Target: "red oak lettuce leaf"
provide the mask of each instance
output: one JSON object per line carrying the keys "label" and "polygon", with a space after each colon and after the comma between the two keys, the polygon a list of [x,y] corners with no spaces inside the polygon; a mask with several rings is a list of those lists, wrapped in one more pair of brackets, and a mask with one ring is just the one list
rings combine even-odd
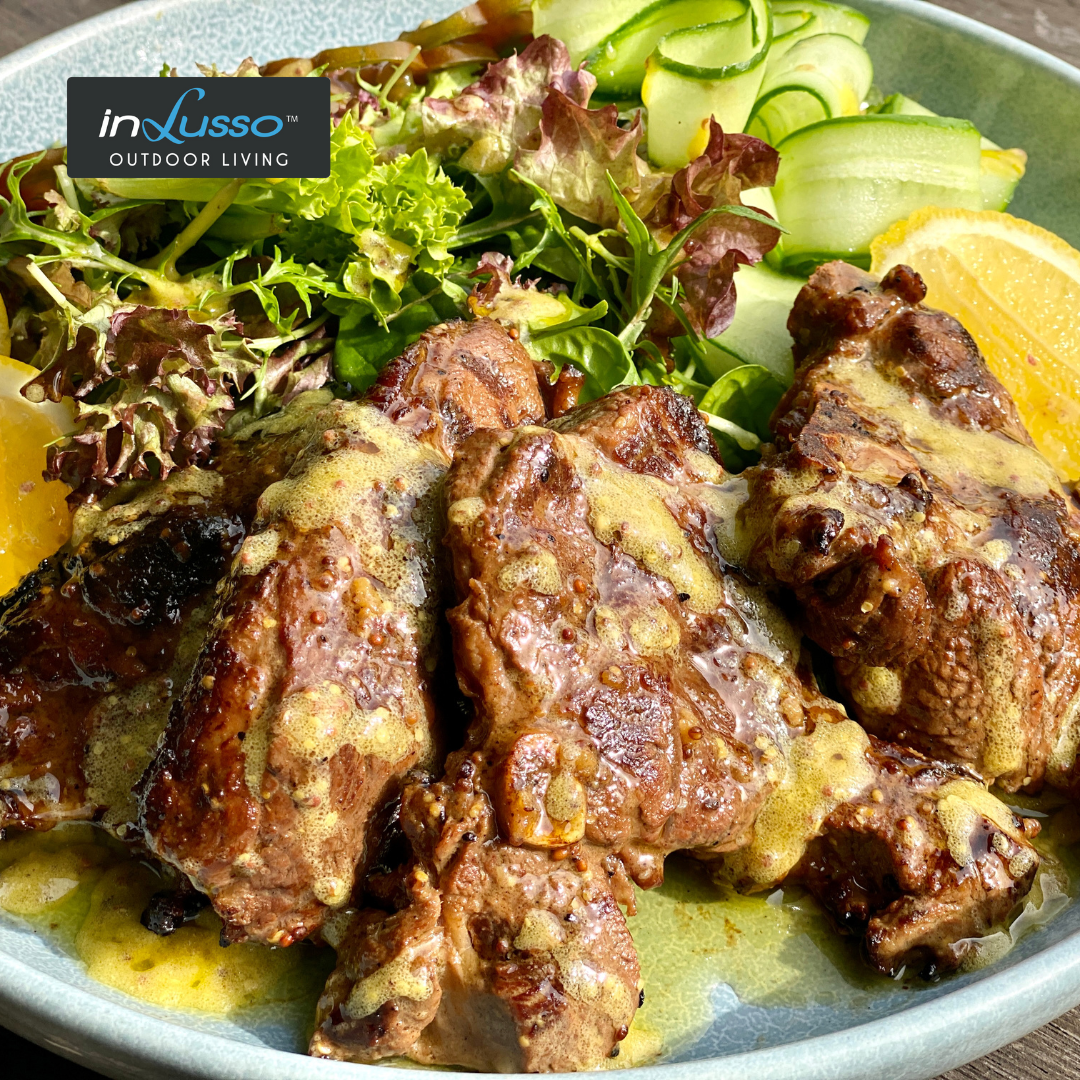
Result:
{"label": "red oak lettuce leaf", "polygon": [[[739,204],[742,191],[758,187],[771,187],[775,182],[779,160],[777,151],[759,138],[739,133],[727,134],[713,118],[710,122],[710,139],[703,153],[673,175],[667,192],[659,198],[646,220],[655,235],[667,230],[672,236],[714,205]],[[746,224],[754,224],[746,219],[740,219]]]}
{"label": "red oak lettuce leaf", "polygon": [[583,107],[559,89],[552,88],[542,106],[538,135],[518,151],[514,164],[516,171],[548,192],[557,205],[583,219],[601,225],[612,226],[620,220],[607,180],[608,174],[629,201],[635,202],[641,195],[648,168],[638,154],[638,147],[645,133],[640,112],[628,128],[619,127],[617,106],[611,105],[593,110]]}
{"label": "red oak lettuce leaf", "polygon": [[537,127],[541,119],[541,108],[550,88],[555,88],[580,105],[586,105],[596,84],[595,78],[589,72],[576,70],[563,43],[547,35],[534,39],[522,52],[490,65],[481,78],[449,99],[427,98],[423,104],[423,125],[425,146],[442,153],[454,147],[465,147],[459,162],[464,168],[481,176],[500,172],[513,161],[517,149]]}
{"label": "red oak lettuce leaf", "polygon": [[[716,337],[729,326],[734,315],[736,296],[734,277],[737,266],[757,263],[775,246],[780,237],[779,229],[752,219],[724,213],[710,219],[691,235],[684,248],[684,258],[675,270],[682,290],[681,307],[696,332],[706,338]],[[742,205],[741,191],[774,184],[780,155],[762,140],[743,134],[725,134],[718,123],[712,119],[710,140],[703,154],[673,175],[669,190],[658,201],[646,221],[653,233],[664,242],[715,206]]]}
{"label": "red oak lettuce leaf", "polygon": [[194,322],[185,311],[141,306],[121,307],[105,318],[103,328],[81,326],[73,347],[65,350],[23,392],[33,400],[73,395],[76,406],[76,431],[48,449],[46,478],[66,481],[76,501],[89,501],[123,480],[166,476],[174,469],[204,463],[244,389],[259,379],[264,402],[271,404],[327,381],[329,363],[308,343],[306,356],[287,351],[271,357],[264,372],[262,359],[248,349],[231,314],[209,322]]}

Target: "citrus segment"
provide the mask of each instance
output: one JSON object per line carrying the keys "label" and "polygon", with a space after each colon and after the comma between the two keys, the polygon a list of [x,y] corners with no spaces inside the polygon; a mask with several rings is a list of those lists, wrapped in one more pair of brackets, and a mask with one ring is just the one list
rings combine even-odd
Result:
{"label": "citrus segment", "polygon": [[900,262],[917,269],[927,285],[927,304],[955,315],[974,338],[992,370],[1011,393],[1036,445],[1066,480],[1080,480],[1080,253],[1049,231],[1001,212],[927,208],[896,224],[872,243],[872,271],[881,275]]}
{"label": "citrus segment", "polygon": [[62,482],[45,482],[41,475],[46,463],[46,445],[71,428],[72,415],[65,406],[48,403],[40,405],[29,403],[19,392],[20,388],[38,373],[36,368],[0,355],[0,595],[5,594],[46,556],[54,552],[70,535],[70,516],[65,500],[69,490]]}

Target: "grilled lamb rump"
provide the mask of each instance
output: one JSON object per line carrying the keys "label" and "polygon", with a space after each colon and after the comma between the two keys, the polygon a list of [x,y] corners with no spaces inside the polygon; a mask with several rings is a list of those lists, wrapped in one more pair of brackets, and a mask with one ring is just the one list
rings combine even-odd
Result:
{"label": "grilled lamb rump", "polygon": [[221,442],[212,469],[179,469],[163,481],[139,482],[99,503],[76,510],[72,540],[0,600],[0,827],[47,828],[65,820],[96,819],[124,834],[137,817],[131,789],[150,760],[173,701],[187,681],[213,612],[214,586],[226,570],[254,516],[260,490],[284,475],[298,450],[297,434],[310,412],[329,397],[317,391],[299,396],[273,425],[273,434],[256,424]]}
{"label": "grilled lamb rump", "polygon": [[748,567],[759,579],[792,591],[802,607],[807,634],[833,655],[837,676],[855,714],[870,732],[938,758],[966,765],[1007,790],[1035,792],[1045,783],[1076,790],[1076,750],[1080,741],[1080,514],[1044,458],[1034,449],[1009,395],[987,368],[972,339],[953,317],[921,306],[926,290],[916,273],[899,266],[881,282],[849,266],[838,262],[819,269],[797,299],[789,325],[795,341],[796,377],[773,417],[777,450],[751,472],[744,524],[753,541]]}
{"label": "grilled lamb rump", "polygon": [[742,888],[761,889],[799,877],[854,931],[863,933],[876,966],[892,972],[907,962],[955,968],[964,954],[958,942],[1001,920],[1030,885],[1038,861],[1019,822],[969,774],[874,742],[816,689],[802,658],[799,637],[767,597],[742,574],[735,520],[746,486],[723,473],[692,402],[665,389],[637,387],[616,392],[546,427],[480,432],[461,445],[447,481],[448,537],[459,604],[449,614],[459,681],[477,708],[464,748],[450,757],[442,783],[408,787],[400,816],[415,855],[400,885],[395,913],[360,912],[340,942],[339,964],[320,1003],[312,1054],[364,1062],[402,1053],[423,1062],[508,1071],[594,1068],[623,1038],[639,1002],[637,962],[616,900],[632,908],[627,878],[646,888],[660,883],[668,853],[689,850]]}
{"label": "grilled lamb rump", "polygon": [[[224,939],[286,945],[316,933],[338,949],[338,963],[320,1000],[312,1054],[362,1062],[393,1056],[500,1072],[590,1069],[617,1050],[641,1001],[641,972],[622,909],[634,909],[634,888],[659,885],[667,855],[686,851],[743,891],[802,881],[881,970],[958,968],[975,938],[1004,921],[1035,876],[1034,830],[986,792],[984,779],[1033,790],[1045,779],[1069,788],[1080,734],[1076,588],[1080,520],[959,324],[921,306],[921,282],[900,268],[881,283],[839,264],[817,273],[791,315],[799,371],[775,418],[778,447],[742,478],[725,475],[693,402],[664,388],[628,387],[538,427],[573,387],[551,388],[509,332],[489,320],[434,327],[387,368],[365,400],[345,403],[319,391],[220,444],[214,470],[177,472],[125,502],[82,511],[72,543],[0,603],[0,825],[43,828],[69,818],[95,818],[124,831],[137,818],[148,847],[206,893],[225,922]],[[464,744],[440,771],[447,717],[439,715],[440,617],[452,585],[458,605],[448,614],[458,681],[476,710]],[[832,654],[840,684],[869,735],[817,689],[800,637],[768,592],[800,605],[807,633]],[[405,864],[371,873],[395,812],[409,849]],[[383,909],[351,909],[360,877]],[[155,753],[133,799],[130,785]]]}
{"label": "grilled lamb rump", "polygon": [[307,443],[285,479],[262,492],[257,519],[221,589],[217,613],[187,691],[173,709],[163,746],[140,787],[143,821],[150,850],[186,873],[212,900],[230,940],[254,939],[284,945],[307,936],[349,899],[367,847],[371,814],[396,795],[407,771],[435,765],[437,740],[432,683],[438,660],[438,619],[444,579],[436,541],[443,527],[442,483],[454,446],[477,427],[538,421],[545,411],[529,354],[494,322],[451,323],[429,331],[386,370],[366,402],[332,401],[309,422]]}

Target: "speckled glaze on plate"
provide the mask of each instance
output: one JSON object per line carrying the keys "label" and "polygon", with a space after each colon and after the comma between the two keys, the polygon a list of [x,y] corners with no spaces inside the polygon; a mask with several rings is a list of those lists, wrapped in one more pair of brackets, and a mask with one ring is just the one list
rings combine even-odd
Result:
{"label": "speckled glaze on plate", "polygon": [[[1004,1045],[1080,1003],[1080,905],[1073,903],[1047,927],[1027,937],[1005,959],[987,970],[942,981],[929,989],[869,997],[858,1007],[763,1008],[745,1005],[723,984],[714,991],[712,1026],[698,1041],[662,1064],[635,1070],[642,1080],[691,1080],[751,1076],[756,1080],[851,1080],[887,1076],[892,1080],[924,1080]],[[192,75],[196,60],[230,68],[250,54],[258,60],[314,53],[324,46],[378,40],[460,6],[453,0],[142,0],[51,36],[0,61],[0,160],[64,138],[65,80],[69,75],[155,75],[165,61]],[[1080,243],[1080,72],[1025,43],[919,0],[848,0],[874,19],[868,43],[880,87],[909,94],[942,113],[970,118],[996,142],[1029,150],[1029,170],[1011,210]],[[12,920],[0,919],[0,1023],[39,1044],[109,1076],[126,1080],[326,1080],[372,1074],[375,1067],[317,1061],[293,1052],[295,1029],[269,1012],[229,1021],[152,1007],[89,980],[79,965]],[[427,1080],[431,1072],[397,1070],[389,1076]]]}

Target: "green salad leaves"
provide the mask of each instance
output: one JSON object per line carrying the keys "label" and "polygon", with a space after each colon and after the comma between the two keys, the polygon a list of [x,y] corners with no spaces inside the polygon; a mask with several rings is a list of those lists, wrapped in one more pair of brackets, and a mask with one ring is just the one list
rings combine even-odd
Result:
{"label": "green salad leaves", "polygon": [[[425,148],[384,161],[378,159],[372,134],[360,127],[351,113],[346,113],[331,135],[331,173],[326,179],[284,179],[273,182],[251,181],[256,188],[263,186],[265,194],[258,196],[258,205],[348,235],[352,245],[343,251],[343,265],[339,271],[342,286],[352,295],[369,302],[374,313],[385,315],[400,308],[400,294],[413,269],[439,274],[453,263],[446,246],[472,206],[463,191],[452,183],[430,158]],[[302,234],[306,245],[314,240],[310,233]]]}
{"label": "green salad leaves", "polygon": [[[583,375],[582,402],[638,380],[671,385],[696,397],[733,465],[749,460],[777,389],[749,369],[713,384],[698,381],[705,342],[723,332],[735,312],[737,267],[757,262],[776,244],[781,229],[768,215],[742,204],[742,191],[773,183],[776,153],[760,140],[711,128],[705,152],[677,173],[658,172],[640,152],[646,124],[641,111],[591,105],[596,79],[572,64],[563,43],[544,36],[502,60],[413,80],[400,62],[372,83],[370,69],[314,69],[309,76],[332,79],[331,172],[321,179],[209,180],[70,179],[54,153],[9,164],[0,216],[0,290],[12,324],[12,353],[42,370],[24,392],[33,400],[75,398],[77,426],[49,452],[49,476],[64,478],[79,499],[92,499],[123,479],[166,475],[174,468],[203,463],[221,431],[283,405],[300,390],[330,383],[343,395],[370,387],[384,365],[435,322],[485,314],[515,325],[528,349],[556,373],[569,364]],[[244,75],[260,77],[253,63],[244,64]]]}

